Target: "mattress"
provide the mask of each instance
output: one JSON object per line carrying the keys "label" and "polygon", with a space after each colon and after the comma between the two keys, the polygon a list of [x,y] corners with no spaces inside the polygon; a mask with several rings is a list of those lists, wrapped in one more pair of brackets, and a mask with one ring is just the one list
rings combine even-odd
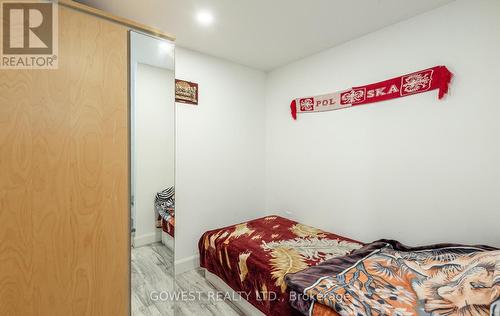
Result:
{"label": "mattress", "polygon": [[200,260],[200,266],[217,276],[235,291],[239,292],[242,297],[266,315],[278,316],[283,315],[300,315],[300,313],[289,304],[291,294],[285,282],[285,274],[298,272],[332,258],[345,255],[362,246],[360,242],[277,216],[268,216],[262,218],[222,228],[209,231],[203,234],[199,242]]}

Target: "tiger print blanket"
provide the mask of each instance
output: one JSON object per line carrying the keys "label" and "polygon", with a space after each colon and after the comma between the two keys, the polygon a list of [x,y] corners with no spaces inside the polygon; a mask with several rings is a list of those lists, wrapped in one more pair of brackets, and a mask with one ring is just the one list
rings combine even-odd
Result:
{"label": "tiger print blanket", "polygon": [[[421,315],[498,315],[497,305],[500,298],[500,250],[487,246],[441,245],[413,248],[407,247],[395,241],[383,240],[369,244],[347,256],[331,259],[319,265],[294,274],[289,274],[286,280],[288,286],[308,299],[310,306],[302,306],[302,313],[314,316],[339,315],[346,316],[357,315],[361,316],[396,315],[400,316]],[[299,302],[291,302],[300,309]]]}

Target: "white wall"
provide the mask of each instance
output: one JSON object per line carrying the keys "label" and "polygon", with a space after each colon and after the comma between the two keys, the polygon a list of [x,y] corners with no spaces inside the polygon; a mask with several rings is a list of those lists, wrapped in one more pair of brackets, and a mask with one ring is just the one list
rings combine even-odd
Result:
{"label": "white wall", "polygon": [[198,241],[202,234],[207,230],[229,225],[259,216],[264,213],[264,149],[265,73],[181,48],[176,48],[176,78],[197,82],[199,86],[199,106],[177,103],[176,108],[176,235],[175,240],[176,274],[183,271],[182,265],[186,263],[197,264]]}
{"label": "white wall", "polygon": [[[412,244],[449,241],[500,245],[500,133],[498,93],[500,82],[500,1],[472,1],[462,0],[281,68],[270,73],[267,82],[266,139],[266,206],[268,210],[291,211],[294,219],[366,242],[382,237],[393,238]],[[437,101],[437,91],[339,111],[299,115],[297,122],[291,120],[288,103],[296,97],[332,92],[353,86],[371,83],[441,64],[448,66],[455,75],[450,96],[443,101]]]}
{"label": "white wall", "polygon": [[157,192],[174,185],[174,117],[174,71],[139,63],[136,70],[135,111],[134,110],[135,127],[134,131],[135,141],[134,159],[135,165],[135,209],[136,231],[134,241],[137,246],[161,240],[161,231],[157,230],[154,215],[154,198]]}

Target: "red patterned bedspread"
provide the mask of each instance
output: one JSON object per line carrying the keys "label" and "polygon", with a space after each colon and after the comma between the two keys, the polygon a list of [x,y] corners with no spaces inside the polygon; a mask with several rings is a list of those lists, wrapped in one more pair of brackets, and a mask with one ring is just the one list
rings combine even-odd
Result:
{"label": "red patterned bedspread", "polygon": [[274,316],[285,315],[301,315],[289,305],[289,294],[284,278],[287,273],[294,273],[329,259],[346,254],[361,247],[361,243],[277,216],[269,216],[236,225],[205,232],[199,241],[200,265],[218,276],[228,284],[233,290],[243,292],[246,299],[248,294],[248,301],[265,314]]}
{"label": "red patterned bedspread", "polygon": [[174,237],[175,227],[175,219],[173,216],[168,219],[170,220],[161,219],[162,230],[171,236]]}

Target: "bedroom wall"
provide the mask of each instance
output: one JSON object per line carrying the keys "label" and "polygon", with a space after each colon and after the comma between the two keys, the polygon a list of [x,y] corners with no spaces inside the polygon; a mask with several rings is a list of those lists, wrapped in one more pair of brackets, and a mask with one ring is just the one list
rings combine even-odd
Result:
{"label": "bedroom wall", "polygon": [[[500,246],[500,195],[498,191],[500,187],[500,109],[497,95],[500,84],[500,1],[470,1],[462,0],[293,63],[270,73],[267,82],[266,119],[266,206],[269,210],[330,231],[368,242],[382,237],[396,239],[413,244],[450,241],[469,243],[485,243]],[[340,111],[299,115],[297,122],[291,119],[288,106],[292,98],[331,92],[357,85],[371,83],[440,64],[447,65],[456,75],[451,88],[451,94],[443,101],[437,101],[437,91]]]}
{"label": "bedroom wall", "polygon": [[175,242],[176,274],[199,264],[197,243],[202,234],[207,230],[230,225],[262,215],[264,210],[264,149],[265,73],[182,48],[176,48],[176,78],[192,81],[199,84],[199,106],[177,103],[176,108],[176,233]]}
{"label": "bedroom wall", "polygon": [[[161,230],[156,229],[154,214],[154,198],[157,192],[174,185],[174,108],[172,100],[174,99],[174,75],[172,71],[144,64],[137,64],[136,75],[136,91],[134,140],[135,182],[135,213],[136,229],[134,241],[135,247],[161,240]],[[165,87],[170,83],[172,87]]]}

